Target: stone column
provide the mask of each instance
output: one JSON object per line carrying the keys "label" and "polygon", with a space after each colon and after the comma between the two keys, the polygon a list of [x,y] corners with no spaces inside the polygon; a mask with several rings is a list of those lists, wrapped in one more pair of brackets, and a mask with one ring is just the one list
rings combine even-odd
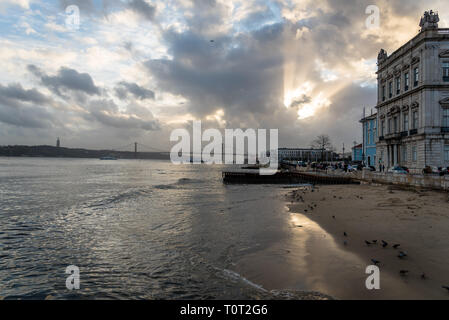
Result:
{"label": "stone column", "polygon": [[398,163],[398,146],[396,143],[393,147],[393,151],[394,157],[393,156],[394,161],[393,166],[396,166]]}

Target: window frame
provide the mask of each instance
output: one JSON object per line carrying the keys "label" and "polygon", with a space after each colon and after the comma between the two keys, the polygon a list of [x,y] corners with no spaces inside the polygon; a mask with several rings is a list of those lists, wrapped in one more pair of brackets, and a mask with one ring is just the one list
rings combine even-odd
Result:
{"label": "window frame", "polygon": [[415,67],[414,70],[414,87],[417,87],[419,83],[420,72],[419,67]]}
{"label": "window frame", "polygon": [[406,72],[404,75],[404,90],[407,91],[409,90],[410,82],[410,77],[409,72]]}

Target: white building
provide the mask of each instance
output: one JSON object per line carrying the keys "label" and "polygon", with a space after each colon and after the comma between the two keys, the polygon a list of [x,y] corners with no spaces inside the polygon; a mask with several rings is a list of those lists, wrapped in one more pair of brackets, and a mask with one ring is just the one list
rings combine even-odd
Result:
{"label": "white building", "polygon": [[419,34],[390,55],[382,48],[378,57],[378,103],[376,107],[378,111],[377,167],[382,164],[387,168],[396,165],[408,166],[412,172],[420,172],[426,166],[449,166],[449,29],[438,29],[439,15],[431,11],[425,13],[420,23],[421,29]]}

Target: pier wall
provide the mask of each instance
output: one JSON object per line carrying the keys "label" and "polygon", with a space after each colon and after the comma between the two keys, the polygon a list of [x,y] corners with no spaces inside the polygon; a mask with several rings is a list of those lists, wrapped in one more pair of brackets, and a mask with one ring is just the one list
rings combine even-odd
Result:
{"label": "pier wall", "polygon": [[428,175],[416,174],[403,174],[383,173],[364,171],[361,175],[361,179],[366,182],[388,184],[419,187],[432,189],[439,190],[444,190],[449,191],[449,176]]}

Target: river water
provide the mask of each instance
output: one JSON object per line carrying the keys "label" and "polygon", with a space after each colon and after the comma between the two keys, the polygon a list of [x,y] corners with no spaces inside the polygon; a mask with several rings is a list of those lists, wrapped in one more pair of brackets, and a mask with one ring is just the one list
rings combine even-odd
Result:
{"label": "river water", "polygon": [[[193,165],[176,166],[167,161],[135,160],[102,161],[93,159],[0,158],[0,297],[10,299],[42,299],[50,297],[58,299],[248,299],[266,297],[273,294],[246,279],[246,275],[235,272],[235,264],[244,257],[263,250],[284,237],[288,222],[285,212],[285,194],[289,191],[281,186],[226,186],[221,181],[221,166]],[[78,266],[80,271],[80,290],[70,291],[66,287],[66,268],[70,265]]]}

